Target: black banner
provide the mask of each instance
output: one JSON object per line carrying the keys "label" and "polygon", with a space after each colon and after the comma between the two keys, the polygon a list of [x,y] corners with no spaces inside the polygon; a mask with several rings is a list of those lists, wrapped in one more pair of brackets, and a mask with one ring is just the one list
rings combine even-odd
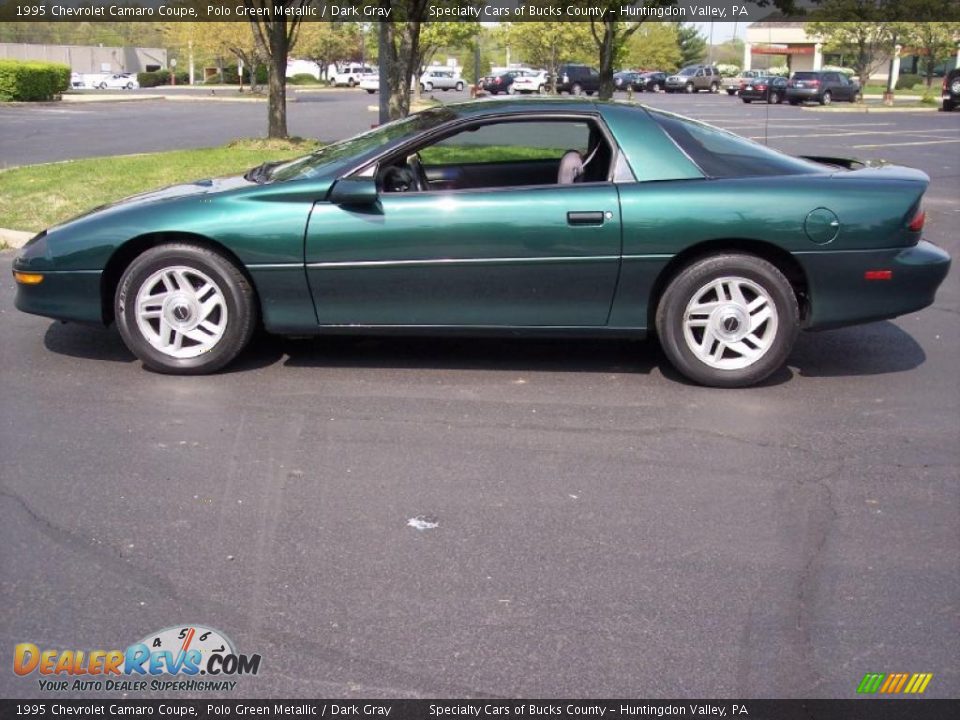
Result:
{"label": "black banner", "polygon": [[11,720],[18,718],[162,717],[167,718],[326,718],[336,720],[347,718],[377,718],[383,720],[477,719],[556,718],[580,720],[636,718],[747,718],[755,720],[952,720],[960,716],[960,700],[917,699],[785,700],[497,700],[246,700],[53,700],[47,698],[35,700],[0,700],[0,718]]}
{"label": "black banner", "polygon": [[282,16],[309,22],[363,21],[367,22],[419,20],[429,22],[596,22],[600,21],[749,22],[764,20],[868,21],[873,22],[911,21],[960,21],[960,0],[942,0],[942,4],[925,0],[879,0],[851,3],[840,0],[630,0],[134,0],[0,0],[0,22],[124,22],[247,21],[252,17]]}

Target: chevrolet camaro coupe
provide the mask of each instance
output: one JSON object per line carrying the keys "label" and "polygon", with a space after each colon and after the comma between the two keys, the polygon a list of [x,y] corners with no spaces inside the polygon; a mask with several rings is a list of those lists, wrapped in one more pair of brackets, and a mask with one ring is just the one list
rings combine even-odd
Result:
{"label": "chevrolet camaro coupe", "polygon": [[685,376],[706,386],[737,387],[758,383],[786,362],[799,329],[821,329],[894,317],[928,306],[949,269],[950,256],[921,237],[925,217],[920,203],[930,178],[915,169],[825,157],[793,158],[698,121],[634,104],[546,99],[471,102],[432,108],[291,161],[263,164],[239,177],[204,180],[131,197],[46,230],[31,240],[14,263],[18,309],[62,320],[116,324],[124,341],[149,369],[176,374],[210,373],[240,354],[258,325],[277,334],[367,333],[474,334],[635,337],[655,332],[669,361]]}

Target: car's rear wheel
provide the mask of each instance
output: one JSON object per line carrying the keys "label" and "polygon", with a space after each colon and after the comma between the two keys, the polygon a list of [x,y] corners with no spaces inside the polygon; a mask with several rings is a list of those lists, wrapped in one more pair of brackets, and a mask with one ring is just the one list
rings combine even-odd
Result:
{"label": "car's rear wheel", "polygon": [[709,89],[710,93],[717,94],[719,91],[719,87],[720,87],[718,83],[714,82],[713,84],[712,82]]}
{"label": "car's rear wheel", "polygon": [[544,95],[546,90],[545,85],[542,84],[538,86],[537,90],[537,94]]}
{"label": "car's rear wheel", "polygon": [[956,102],[948,99],[943,99],[942,110],[948,112],[952,111],[957,107]]}
{"label": "car's rear wheel", "polygon": [[464,88],[464,83],[462,82],[457,82],[455,87],[456,91],[462,91]]}
{"label": "car's rear wheel", "polygon": [[689,379],[704,385],[718,387],[744,387],[760,382],[783,365],[794,343],[799,327],[799,310],[797,300],[790,283],[774,265],[756,256],[736,253],[726,253],[705,258],[688,265],[670,282],[657,307],[656,326],[663,350],[674,367]]}
{"label": "car's rear wheel", "polygon": [[570,93],[571,95],[578,96],[582,95],[583,91],[582,86],[576,82],[571,88]]}
{"label": "car's rear wheel", "polygon": [[347,83],[348,87],[352,88],[356,85],[354,78],[350,77],[352,78],[349,78]]}
{"label": "car's rear wheel", "polygon": [[827,105],[831,104],[832,100],[832,93],[828,90],[824,91],[820,98],[820,105]]}
{"label": "car's rear wheel", "polygon": [[367,89],[368,94],[374,94],[375,92],[375,90],[371,89]]}
{"label": "car's rear wheel", "polygon": [[779,93],[775,91],[771,91],[771,92],[768,98],[768,104],[780,104],[781,100]]}
{"label": "car's rear wheel", "polygon": [[661,91],[661,87],[660,83],[654,83],[652,87],[653,92],[659,93]]}
{"label": "car's rear wheel", "polygon": [[752,103],[752,99],[742,98],[743,103],[748,104]]}
{"label": "car's rear wheel", "polygon": [[183,243],[160,245],[144,252],[133,261],[121,277],[115,298],[115,315],[119,331],[128,348],[148,367],[159,372],[184,375],[209,373],[219,369],[234,359],[249,341],[256,323],[257,312],[253,288],[238,267],[218,253],[200,246]]}

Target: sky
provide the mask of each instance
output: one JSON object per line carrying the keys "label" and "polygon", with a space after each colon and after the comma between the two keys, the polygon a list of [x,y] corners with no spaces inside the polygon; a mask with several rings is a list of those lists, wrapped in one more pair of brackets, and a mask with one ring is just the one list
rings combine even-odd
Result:
{"label": "sky", "polygon": [[730,39],[736,34],[738,38],[743,38],[747,24],[746,22],[735,23],[729,22],[698,22],[693,24],[699,27],[702,34],[709,40],[710,34],[710,26],[713,25],[713,40],[714,44],[718,44]]}

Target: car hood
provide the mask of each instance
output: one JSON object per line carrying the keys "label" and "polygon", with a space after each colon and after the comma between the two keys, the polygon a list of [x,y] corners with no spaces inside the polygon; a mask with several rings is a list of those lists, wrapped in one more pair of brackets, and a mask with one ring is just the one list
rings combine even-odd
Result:
{"label": "car hood", "polygon": [[95,207],[56,226],[49,228],[52,230],[91,216],[105,213],[113,210],[131,208],[194,196],[218,193],[254,186],[254,182],[247,180],[242,176],[231,176],[227,177],[206,179],[179,184],[126,197],[116,201]]}

